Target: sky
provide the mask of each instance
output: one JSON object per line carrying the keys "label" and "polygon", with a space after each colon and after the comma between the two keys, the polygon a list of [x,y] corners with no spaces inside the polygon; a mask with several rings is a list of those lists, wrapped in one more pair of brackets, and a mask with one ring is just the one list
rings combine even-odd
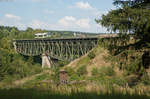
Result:
{"label": "sky", "polygon": [[84,32],[103,33],[108,33],[107,29],[99,25],[95,22],[95,19],[100,19],[102,14],[106,14],[111,10],[116,8],[112,5],[113,0],[0,0],[0,25],[9,26],[15,26],[19,28],[20,30],[24,30],[28,27],[30,27],[34,29],[39,29],[56,30],[60,30],[79,31]]}

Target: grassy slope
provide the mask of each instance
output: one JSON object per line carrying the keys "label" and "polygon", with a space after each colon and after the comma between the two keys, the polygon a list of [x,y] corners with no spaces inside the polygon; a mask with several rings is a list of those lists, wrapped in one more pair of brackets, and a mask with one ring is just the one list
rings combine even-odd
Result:
{"label": "grassy slope", "polygon": [[104,47],[97,46],[91,51],[94,51],[96,56],[92,59],[91,60],[88,56],[88,53],[85,55],[73,61],[69,64],[66,66],[65,67],[65,68],[70,67],[74,69],[75,70],[76,70],[81,66],[85,65],[87,67],[88,75],[89,76],[91,76],[91,73],[92,69],[96,67],[96,68],[100,68],[102,66],[107,66],[105,67],[110,66],[111,66],[111,62],[110,61],[106,61],[106,59],[104,58],[109,57],[109,55],[108,50],[103,48]]}

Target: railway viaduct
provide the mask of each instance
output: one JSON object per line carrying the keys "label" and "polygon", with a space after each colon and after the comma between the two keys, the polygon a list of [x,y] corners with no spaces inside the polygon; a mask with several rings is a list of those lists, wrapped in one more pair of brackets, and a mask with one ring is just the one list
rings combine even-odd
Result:
{"label": "railway viaduct", "polygon": [[91,50],[97,43],[98,39],[98,37],[90,37],[86,38],[72,38],[54,39],[34,39],[18,40],[14,40],[13,44],[15,49],[17,53],[27,56],[37,56],[41,55],[42,57],[42,68],[47,67],[45,68],[50,68],[52,66],[52,62],[51,59],[54,58],[60,60],[64,60],[70,61],[75,59],[85,54]]}

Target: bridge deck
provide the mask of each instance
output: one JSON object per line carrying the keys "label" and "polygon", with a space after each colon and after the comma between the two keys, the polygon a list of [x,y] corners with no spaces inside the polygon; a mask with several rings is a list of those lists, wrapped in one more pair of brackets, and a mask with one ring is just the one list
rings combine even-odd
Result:
{"label": "bridge deck", "polygon": [[98,36],[97,38],[95,37],[89,37],[87,38],[58,38],[52,39],[48,38],[38,39],[23,39],[13,40],[16,41],[20,41],[18,42],[24,41],[22,42],[27,41],[67,41],[71,40],[69,41],[80,40],[98,40]]}

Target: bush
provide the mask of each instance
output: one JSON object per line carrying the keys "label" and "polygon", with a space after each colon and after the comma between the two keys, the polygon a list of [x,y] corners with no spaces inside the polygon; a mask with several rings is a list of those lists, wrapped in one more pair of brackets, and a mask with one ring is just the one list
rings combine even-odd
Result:
{"label": "bush", "polygon": [[136,60],[131,62],[130,60],[130,62],[126,67],[125,69],[127,70],[129,75],[132,74],[142,74],[144,71],[144,69],[141,63],[141,59],[136,59]]}
{"label": "bush", "polygon": [[91,71],[93,76],[97,76],[99,73],[98,68],[94,67],[96,68],[91,69],[93,70]]}
{"label": "bush", "polygon": [[37,74],[41,72],[42,72],[43,69],[42,69],[40,64],[36,64],[32,66],[31,67],[30,71],[32,68],[32,73],[30,74]]}
{"label": "bush", "polygon": [[143,84],[148,85],[150,85],[150,78],[148,74],[146,73],[144,73],[142,78],[141,79]]}
{"label": "bush", "polygon": [[82,66],[77,69],[77,73],[79,76],[87,74],[87,70],[85,65]]}
{"label": "bush", "polygon": [[71,76],[76,73],[75,72],[71,67],[70,67],[69,67],[65,68],[65,69],[70,77]]}
{"label": "bush", "polygon": [[98,45],[107,49],[108,48],[109,48],[111,42],[110,39],[105,39],[107,38],[103,39],[105,38],[101,39],[98,40]]}
{"label": "bush", "polygon": [[54,74],[51,74],[53,81],[57,83],[58,81],[59,83],[59,75],[60,69],[61,68],[57,67],[52,69],[53,73]]}
{"label": "bush", "polygon": [[118,85],[121,86],[125,87],[125,86],[127,82],[124,78],[119,78],[121,77],[117,78],[119,77],[113,77],[112,80],[113,83]]}
{"label": "bush", "polygon": [[95,56],[96,56],[94,51],[90,51],[92,52],[89,52],[88,57],[91,59],[95,58]]}
{"label": "bush", "polygon": [[131,75],[126,78],[126,79],[128,83],[128,86],[131,87],[132,87],[138,84],[139,80],[140,80],[138,76],[134,75]]}
{"label": "bush", "polygon": [[69,78],[70,81],[77,80],[79,80],[80,79],[79,74],[78,76],[75,72],[74,74],[72,74]]}
{"label": "bush", "polygon": [[62,67],[68,64],[68,62],[66,61],[59,61],[58,64],[58,66]]}
{"label": "bush", "polygon": [[114,71],[113,67],[107,67],[103,66],[100,68],[100,72],[102,75],[111,76],[115,75],[115,71]]}

